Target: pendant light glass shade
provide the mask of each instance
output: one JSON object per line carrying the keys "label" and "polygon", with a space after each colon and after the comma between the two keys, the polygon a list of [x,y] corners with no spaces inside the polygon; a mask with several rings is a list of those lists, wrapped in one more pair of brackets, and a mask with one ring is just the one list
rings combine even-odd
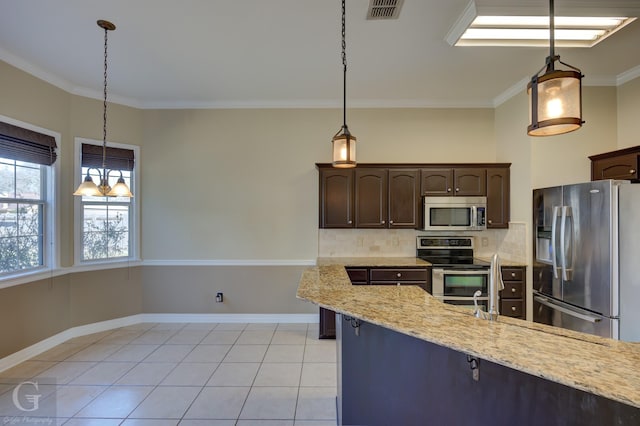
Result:
{"label": "pendant light glass shade", "polygon": [[532,136],[546,136],[567,133],[579,129],[583,123],[581,99],[582,88],[581,81],[582,75],[576,71],[562,71],[554,70],[532,80],[529,84],[527,89],[529,97],[530,113],[530,120],[527,133]]}
{"label": "pendant light glass shade", "polygon": [[82,184],[81,184],[73,194],[75,196],[101,196],[103,195],[98,188],[91,177],[89,173],[87,173]]}
{"label": "pendant light glass shade", "polygon": [[116,184],[111,190],[107,192],[106,196],[121,197],[133,197],[133,195],[126,184],[124,179],[121,172],[121,174]]}
{"label": "pendant light glass shade", "polygon": [[348,168],[356,166],[356,138],[349,133],[348,129],[345,125],[339,133],[334,136],[332,140],[333,148],[333,166],[339,168]]}
{"label": "pendant light glass shade", "polygon": [[[534,75],[527,87],[527,91],[529,98],[529,125],[526,132],[531,136],[549,136],[567,133],[579,129],[584,122],[582,118],[582,86],[581,82],[583,75],[579,69],[560,61],[560,56],[555,54],[554,38],[555,28],[554,0],[549,0],[549,9],[550,51],[543,68]],[[555,62],[557,62],[571,69],[568,70],[555,70]],[[544,74],[540,74],[544,69]]]}

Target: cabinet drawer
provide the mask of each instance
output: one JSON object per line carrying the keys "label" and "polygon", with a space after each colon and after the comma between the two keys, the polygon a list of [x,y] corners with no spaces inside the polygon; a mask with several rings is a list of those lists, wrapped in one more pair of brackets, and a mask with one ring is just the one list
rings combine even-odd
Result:
{"label": "cabinet drawer", "polygon": [[360,284],[366,284],[368,279],[367,274],[368,271],[367,268],[345,268],[348,275],[353,284],[357,283]]}
{"label": "cabinet drawer", "polygon": [[511,282],[505,281],[504,284],[505,288],[501,292],[500,297],[503,299],[512,299],[514,298],[519,299],[523,297],[523,288],[524,284],[521,282]]}
{"label": "cabinet drawer", "polygon": [[521,299],[515,299],[513,300],[501,300],[501,305],[500,314],[506,316],[520,318],[524,316],[524,301]]}
{"label": "cabinet drawer", "polygon": [[370,269],[370,280],[373,285],[373,281],[393,281],[394,283],[406,281],[415,281],[426,282],[428,278],[428,269]]}
{"label": "cabinet drawer", "polygon": [[524,278],[523,273],[523,268],[507,268],[503,267],[502,270],[502,275],[503,281],[523,281]]}
{"label": "cabinet drawer", "polygon": [[420,286],[424,288],[425,286],[425,281],[372,281],[371,280],[370,285],[416,285]]}

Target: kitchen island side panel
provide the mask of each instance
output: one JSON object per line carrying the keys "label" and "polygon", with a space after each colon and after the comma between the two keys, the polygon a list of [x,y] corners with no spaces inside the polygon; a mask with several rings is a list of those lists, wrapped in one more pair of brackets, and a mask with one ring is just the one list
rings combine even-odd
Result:
{"label": "kitchen island side panel", "polygon": [[[470,364],[466,354],[378,326],[338,315],[339,338],[338,371],[339,375],[338,404],[339,420],[341,425],[444,425],[510,424],[527,425],[614,425],[640,424],[640,409],[524,373],[484,360],[479,359],[479,381],[474,381]],[[359,325],[357,335],[353,326]]]}

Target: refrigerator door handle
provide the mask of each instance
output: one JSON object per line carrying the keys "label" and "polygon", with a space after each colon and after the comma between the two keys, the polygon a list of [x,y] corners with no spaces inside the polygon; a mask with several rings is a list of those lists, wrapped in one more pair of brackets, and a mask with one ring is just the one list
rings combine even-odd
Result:
{"label": "refrigerator door handle", "polygon": [[[572,211],[570,206],[562,206],[561,227],[560,231],[561,259],[562,279],[565,281],[571,281],[572,277],[572,265],[567,266],[567,258],[569,252],[569,257],[572,257],[573,230]],[[569,229],[570,232],[568,240],[565,238],[568,218],[570,222]]]}
{"label": "refrigerator door handle", "polygon": [[551,237],[552,265],[554,277],[558,280],[558,275],[557,268],[558,270],[557,259],[557,249],[556,245],[557,225],[557,219],[560,207],[558,206],[554,206],[552,212],[552,224]]}
{"label": "refrigerator door handle", "polygon": [[543,305],[576,318],[593,323],[599,323],[602,319],[598,317],[589,315],[583,314],[572,309],[564,307],[556,303],[552,302],[547,298],[537,295],[535,295],[533,300]]}

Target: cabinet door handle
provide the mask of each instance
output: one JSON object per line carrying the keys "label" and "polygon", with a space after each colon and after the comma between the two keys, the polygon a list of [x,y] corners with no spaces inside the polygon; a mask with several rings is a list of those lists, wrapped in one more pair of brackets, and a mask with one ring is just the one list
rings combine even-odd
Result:
{"label": "cabinet door handle", "polygon": [[394,223],[392,219],[391,221],[390,219],[389,224],[393,224]]}
{"label": "cabinet door handle", "polygon": [[456,192],[459,192],[461,190],[458,188],[456,188]]}
{"label": "cabinet door handle", "polygon": [[397,275],[398,278],[401,278],[402,274],[398,272]]}
{"label": "cabinet door handle", "polygon": [[350,220],[346,223],[351,224],[352,224],[352,221]]}
{"label": "cabinet door handle", "polygon": [[516,291],[516,290],[513,286],[511,289],[512,293],[515,293]]}
{"label": "cabinet door handle", "polygon": [[516,311],[516,307],[514,306],[512,306],[511,309],[514,313]]}
{"label": "cabinet door handle", "polygon": [[447,192],[451,192],[451,188],[447,188]]}
{"label": "cabinet door handle", "polygon": [[492,224],[492,220],[490,218],[488,221],[488,224]]}
{"label": "cabinet door handle", "polygon": [[515,278],[516,277],[516,273],[514,272],[512,272],[511,275],[511,277]]}
{"label": "cabinet door handle", "polygon": [[385,224],[385,221],[383,220],[382,219],[381,224]]}
{"label": "cabinet door handle", "polygon": [[635,169],[631,169],[629,172],[631,174],[633,174],[637,171]]}

